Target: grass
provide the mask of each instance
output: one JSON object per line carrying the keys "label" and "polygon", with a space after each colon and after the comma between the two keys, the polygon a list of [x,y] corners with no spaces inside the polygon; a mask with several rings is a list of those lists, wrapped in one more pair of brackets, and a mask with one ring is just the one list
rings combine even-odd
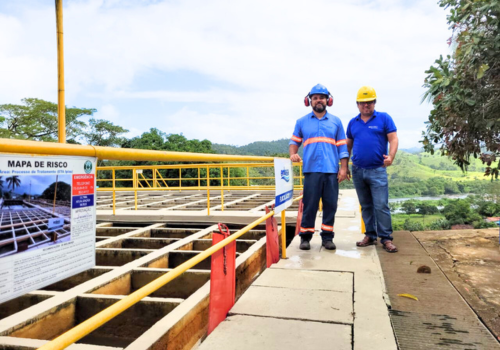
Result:
{"label": "grass", "polygon": [[427,225],[439,219],[444,218],[445,218],[444,215],[438,213],[438,214],[429,215],[425,215],[425,218],[423,215],[417,214],[392,214],[392,219],[393,225],[403,225],[406,219],[410,219],[412,221],[418,221],[423,224]]}

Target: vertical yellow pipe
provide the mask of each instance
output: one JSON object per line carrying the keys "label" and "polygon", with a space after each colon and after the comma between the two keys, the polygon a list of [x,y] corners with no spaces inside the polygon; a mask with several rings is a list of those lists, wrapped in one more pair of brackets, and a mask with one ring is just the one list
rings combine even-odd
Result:
{"label": "vertical yellow pipe", "polygon": [[155,167],[153,170],[153,188],[156,188],[157,186],[156,182],[157,182],[156,178],[156,174],[157,170]]}
{"label": "vertical yellow pipe", "polygon": [[246,167],[247,177],[247,185],[249,188],[250,184],[249,171],[249,166]]}
{"label": "vertical yellow pipe", "polygon": [[200,169],[198,166],[198,189],[200,189],[201,185]]}
{"label": "vertical yellow pipe", "polygon": [[221,211],[224,211],[224,190],[223,188],[224,184],[223,171],[223,167],[220,167],[221,177]]}
{"label": "vertical yellow pipe", "polygon": [[116,213],[116,201],[115,178],[115,169],[113,169],[112,172],[113,190],[113,215],[117,214]]}
{"label": "vertical yellow pipe", "polygon": [[181,168],[179,168],[179,192],[181,192],[182,183],[181,182]]}
{"label": "vertical yellow pipe", "polygon": [[207,167],[207,201],[207,215],[210,215],[210,180],[209,171],[209,167]]}
{"label": "vertical yellow pipe", "polygon": [[361,216],[360,214],[361,220],[361,232],[364,234],[366,234],[366,229],[364,221],[362,215],[362,208],[360,204],[360,210]]}
{"label": "vertical yellow pipe", "polygon": [[299,183],[302,188],[303,182],[303,176],[302,169],[302,165],[300,165],[299,168]]}
{"label": "vertical yellow pipe", "polygon": [[227,184],[230,189],[231,184],[230,186],[230,167],[228,166],[227,170],[228,174],[228,178],[227,182],[228,180]]}
{"label": "vertical yellow pipe", "polygon": [[58,139],[59,143],[66,143],[66,134],[65,101],[64,76],[64,61],[63,38],[63,7],[62,0],[55,0],[56,10],[57,45],[58,69]]}
{"label": "vertical yellow pipe", "polygon": [[134,178],[134,194],[135,210],[137,210],[137,186],[138,178],[136,170],[134,168],[133,174],[134,172],[133,180]]}
{"label": "vertical yellow pipe", "polygon": [[282,259],[286,259],[287,258],[286,251],[286,212],[284,209],[281,213],[281,233],[282,253]]}

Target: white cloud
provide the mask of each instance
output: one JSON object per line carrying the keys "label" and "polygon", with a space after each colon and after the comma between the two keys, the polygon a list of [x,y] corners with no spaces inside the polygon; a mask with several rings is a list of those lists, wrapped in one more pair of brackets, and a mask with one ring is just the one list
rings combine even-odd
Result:
{"label": "white cloud", "polygon": [[[64,18],[67,105],[83,106],[99,97],[104,102],[96,117],[103,115],[131,130],[144,130],[164,124],[169,132],[182,132],[188,137],[207,138],[214,142],[241,144],[290,136],[295,120],[308,111],[301,105],[304,94],[316,83],[324,83],[336,97],[332,112],[340,117],[345,125],[356,112],[354,101],[357,89],[363,85],[373,85],[379,94],[378,107],[392,115],[409,146],[416,145],[421,133],[414,134],[416,120],[422,125],[428,116],[429,106],[420,104],[424,72],[439,55],[447,52],[446,40],[449,35],[445,18],[446,12],[432,1],[422,0],[413,2],[392,0],[362,1],[271,1],[257,0],[249,1],[203,0],[142,2],[130,1],[79,0],[65,3]],[[41,3],[39,7],[26,7],[16,16],[0,12],[0,72],[3,83],[0,87],[0,103],[14,103],[22,97],[38,97],[56,101],[57,97],[55,24],[53,3]],[[137,78],[147,72],[174,72],[179,70],[195,72],[221,82],[228,83],[233,89],[216,87],[200,90],[197,79],[183,84],[184,89],[150,88],[136,85]],[[153,108],[142,115],[140,126],[122,104],[139,100],[177,102],[182,104],[175,113]]]}

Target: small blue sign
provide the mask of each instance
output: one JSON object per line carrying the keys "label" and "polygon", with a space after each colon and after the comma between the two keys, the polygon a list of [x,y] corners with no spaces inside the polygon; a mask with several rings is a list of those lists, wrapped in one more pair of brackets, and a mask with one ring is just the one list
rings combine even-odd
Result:
{"label": "small blue sign", "polygon": [[289,182],[290,178],[289,170],[288,169],[284,169],[282,170],[281,171],[281,179],[286,180],[284,181]]}
{"label": "small blue sign", "polygon": [[275,207],[277,207],[288,201],[290,201],[293,197],[293,190],[291,190],[275,197]]}
{"label": "small blue sign", "polygon": [[94,195],[92,194],[90,195],[84,195],[76,196],[72,197],[72,209],[82,208],[85,207],[94,206]]}

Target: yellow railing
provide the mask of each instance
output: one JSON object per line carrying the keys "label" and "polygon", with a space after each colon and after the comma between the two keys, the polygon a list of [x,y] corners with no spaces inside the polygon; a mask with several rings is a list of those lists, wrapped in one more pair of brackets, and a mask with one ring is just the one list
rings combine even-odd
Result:
{"label": "yellow railing", "polygon": [[[207,190],[207,211],[210,216],[210,191],[220,190],[221,211],[224,211],[224,191],[239,190],[269,191],[275,189],[274,162],[264,163],[227,163],[158,165],[142,166],[102,166],[97,168],[97,180],[98,191],[103,192],[111,191],[113,198],[112,207],[114,216],[116,212],[116,192],[134,192],[134,209],[138,210],[137,192],[156,190],[154,191]],[[295,190],[303,189],[302,163],[294,163],[294,172]],[[195,174],[182,176],[183,171]]]}

